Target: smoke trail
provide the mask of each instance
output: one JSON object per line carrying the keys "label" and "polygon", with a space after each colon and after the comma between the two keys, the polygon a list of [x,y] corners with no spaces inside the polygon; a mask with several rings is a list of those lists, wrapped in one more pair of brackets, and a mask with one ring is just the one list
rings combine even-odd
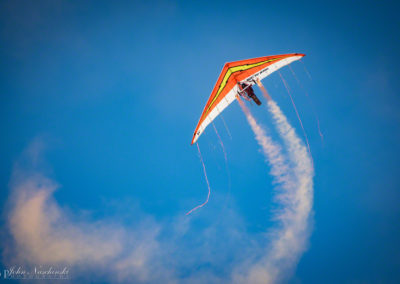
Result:
{"label": "smoke trail", "polygon": [[268,101],[268,109],[272,115],[274,123],[287,149],[288,161],[282,153],[280,146],[274,143],[256,121],[242,101],[238,98],[239,103],[243,110],[261,148],[271,167],[271,174],[278,186],[280,191],[276,199],[282,207],[275,215],[275,219],[279,222],[279,226],[271,233],[272,238],[269,249],[265,249],[264,255],[256,262],[234,276],[234,281],[240,283],[274,283],[288,277],[293,270],[306,247],[311,228],[310,223],[310,215],[312,211],[313,195],[313,179],[314,172],[311,159],[305,147],[284,115],[274,101]]}
{"label": "smoke trail", "polygon": [[229,201],[231,189],[231,177],[228,164],[227,154],[222,140],[220,136],[214,123],[213,121],[212,123],[213,127],[218,138],[222,149],[224,154],[225,166],[227,172],[228,178],[228,195],[227,202]]}
{"label": "smoke trail", "polygon": [[290,69],[292,74],[296,80],[298,84],[304,92],[306,95],[308,99],[314,114],[314,116],[317,122],[318,132],[321,139],[322,144],[323,142],[323,138],[324,138],[320,128],[320,122],[316,111],[311,99],[300,80],[299,80],[291,66],[289,64],[289,69]]}
{"label": "smoke trail", "polygon": [[225,162],[226,164],[227,162],[227,156],[225,148],[221,138],[215,126],[214,122],[212,122],[213,127],[217,136],[219,140],[219,142],[223,151]]}
{"label": "smoke trail", "polygon": [[192,209],[188,212],[185,214],[187,215],[191,214],[194,211],[202,207],[206,204],[208,203],[210,195],[210,187],[206,171],[205,165],[203,161],[203,160],[199,146],[199,144],[198,142],[196,143],[200,159],[200,160],[202,164],[203,170],[205,177],[208,189],[208,194],[205,202],[199,205]]}
{"label": "smoke trail", "polygon": [[309,72],[302,60],[300,58],[300,62],[301,62],[306,73],[310,80],[312,80],[311,74]]}
{"label": "smoke trail", "polygon": [[262,84],[260,80],[258,78],[256,82],[258,86],[261,90],[264,96],[267,100],[267,101],[271,100],[271,98],[266,89]]}
{"label": "smoke trail", "polygon": [[307,135],[301,119],[296,106],[293,99],[288,85],[286,81],[283,77],[279,71],[278,72],[280,77],[288,93],[290,98],[296,114],[301,126],[306,142],[308,150],[312,161],[313,163],[311,151]]}
{"label": "smoke trail", "polygon": [[228,127],[222,115],[222,113],[220,113],[220,116],[223,122],[225,128],[231,140],[232,140],[232,137]]}

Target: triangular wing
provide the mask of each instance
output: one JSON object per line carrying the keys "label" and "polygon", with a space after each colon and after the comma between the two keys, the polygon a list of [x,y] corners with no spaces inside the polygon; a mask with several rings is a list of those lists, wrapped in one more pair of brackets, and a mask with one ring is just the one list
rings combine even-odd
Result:
{"label": "triangular wing", "polygon": [[250,59],[226,63],[223,68],[203,111],[194,133],[191,144],[195,143],[208,125],[210,123],[231,103],[235,100],[238,91],[237,82],[247,81],[250,84],[254,84],[257,79],[261,80],[282,67],[302,58],[305,54],[293,53],[294,54],[289,54],[269,56]]}

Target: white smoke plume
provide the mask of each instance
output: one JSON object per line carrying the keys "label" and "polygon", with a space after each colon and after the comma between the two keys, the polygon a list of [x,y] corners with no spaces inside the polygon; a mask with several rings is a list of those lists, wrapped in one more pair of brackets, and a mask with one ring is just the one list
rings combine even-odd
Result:
{"label": "white smoke plume", "polygon": [[306,147],[298,137],[285,116],[275,102],[271,100],[268,101],[268,110],[272,115],[274,123],[287,149],[288,159],[285,158],[279,145],[275,144],[265,131],[257,122],[243,102],[239,99],[240,104],[263,152],[271,167],[271,174],[278,185],[276,199],[281,207],[274,216],[279,225],[270,234],[271,239],[269,247],[265,249],[265,254],[257,260],[243,266],[235,272],[234,277],[235,282],[242,283],[275,283],[286,279],[293,271],[300,257],[307,247],[307,241],[311,231],[310,216],[312,212],[313,194],[313,180],[314,171],[311,159],[308,154]]}

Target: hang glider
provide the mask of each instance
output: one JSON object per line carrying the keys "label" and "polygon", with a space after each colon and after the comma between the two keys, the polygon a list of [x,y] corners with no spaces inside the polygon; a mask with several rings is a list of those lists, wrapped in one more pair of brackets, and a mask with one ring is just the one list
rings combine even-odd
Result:
{"label": "hang glider", "polygon": [[257,83],[257,81],[261,80],[280,68],[300,59],[306,55],[305,54],[295,53],[292,54],[276,55],[231,62],[225,64],[209,98],[194,132],[191,144],[194,144],[210,123],[230,104],[235,100],[238,95],[253,99],[259,106],[261,103],[255,95],[251,86]]}

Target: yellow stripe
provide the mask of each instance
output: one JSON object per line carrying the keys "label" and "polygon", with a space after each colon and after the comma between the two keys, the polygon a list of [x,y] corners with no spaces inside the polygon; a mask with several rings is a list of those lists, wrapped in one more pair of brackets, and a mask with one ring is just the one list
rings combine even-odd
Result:
{"label": "yellow stripe", "polygon": [[206,115],[211,107],[217,99],[225,86],[230,76],[234,73],[238,71],[245,71],[251,68],[259,66],[269,62],[277,60],[282,58],[273,58],[275,59],[271,59],[257,63],[252,64],[248,65],[242,65],[229,68],[224,77],[217,92],[212,101],[208,107],[205,114]]}

